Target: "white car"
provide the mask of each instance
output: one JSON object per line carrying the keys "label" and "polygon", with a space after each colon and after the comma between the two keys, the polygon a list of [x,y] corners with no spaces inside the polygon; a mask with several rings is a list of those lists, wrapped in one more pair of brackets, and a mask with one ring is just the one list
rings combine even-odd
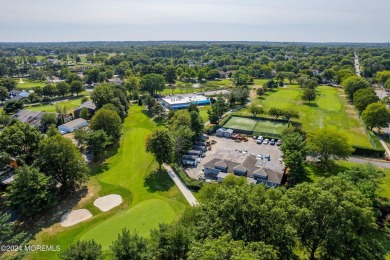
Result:
{"label": "white car", "polygon": [[263,159],[262,154],[258,154],[256,158],[259,160]]}
{"label": "white car", "polygon": [[256,143],[259,144],[261,144],[263,141],[263,137],[261,136],[260,135],[257,139]]}
{"label": "white car", "polygon": [[263,144],[268,144],[269,143],[269,139],[264,139]]}

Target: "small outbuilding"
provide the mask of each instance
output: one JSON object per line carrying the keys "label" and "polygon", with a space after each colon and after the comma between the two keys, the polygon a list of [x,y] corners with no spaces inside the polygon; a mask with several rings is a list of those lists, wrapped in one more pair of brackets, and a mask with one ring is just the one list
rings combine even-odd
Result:
{"label": "small outbuilding", "polygon": [[217,128],[216,135],[219,137],[224,137],[224,133],[226,130],[226,129],[222,127],[218,129]]}
{"label": "small outbuilding", "polygon": [[229,138],[231,138],[233,134],[234,131],[232,129],[228,129],[224,131],[224,137]]}
{"label": "small outbuilding", "polygon": [[62,125],[58,126],[58,130],[61,131],[65,131],[63,132],[69,133],[73,132],[79,128],[83,127],[88,126],[88,122],[84,119],[80,118],[73,120],[66,123]]}

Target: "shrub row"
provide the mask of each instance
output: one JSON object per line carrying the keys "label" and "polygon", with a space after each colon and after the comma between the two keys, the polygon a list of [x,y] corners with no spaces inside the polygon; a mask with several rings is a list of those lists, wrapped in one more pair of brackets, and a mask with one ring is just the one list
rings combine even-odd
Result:
{"label": "shrub row", "polygon": [[190,178],[180,165],[179,165],[176,163],[175,163],[171,165],[171,166],[174,171],[179,177],[184,184],[190,189],[197,191],[201,189],[204,183],[203,181]]}

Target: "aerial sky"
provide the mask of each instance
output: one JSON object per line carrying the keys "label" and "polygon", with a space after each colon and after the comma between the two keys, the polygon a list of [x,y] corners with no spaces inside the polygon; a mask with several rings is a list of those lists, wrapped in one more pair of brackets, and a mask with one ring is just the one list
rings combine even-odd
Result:
{"label": "aerial sky", "polygon": [[390,0],[221,0],[33,0],[1,0],[0,42],[105,41],[157,41],[162,40],[225,41],[274,41],[317,42],[387,42],[390,38]]}

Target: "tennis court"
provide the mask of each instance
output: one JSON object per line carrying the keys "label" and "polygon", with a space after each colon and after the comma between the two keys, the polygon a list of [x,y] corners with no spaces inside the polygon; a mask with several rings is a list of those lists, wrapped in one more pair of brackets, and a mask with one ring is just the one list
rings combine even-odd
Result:
{"label": "tennis court", "polygon": [[287,123],[282,121],[278,121],[262,119],[256,119],[252,118],[240,117],[232,116],[229,120],[223,127],[232,129],[238,131],[242,131],[247,133],[250,132],[250,134],[267,136],[274,137],[278,137],[282,134],[283,130],[287,128]]}

